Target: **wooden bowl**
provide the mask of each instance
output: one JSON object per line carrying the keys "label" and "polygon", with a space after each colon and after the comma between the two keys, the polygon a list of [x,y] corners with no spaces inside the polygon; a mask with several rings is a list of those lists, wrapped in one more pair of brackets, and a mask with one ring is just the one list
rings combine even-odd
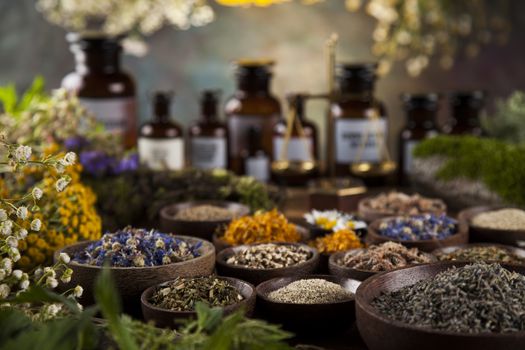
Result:
{"label": "wooden bowl", "polygon": [[466,225],[468,225],[469,235],[472,242],[490,242],[516,246],[525,247],[525,230],[505,230],[493,229],[477,226],[472,224],[472,219],[477,215],[484,212],[492,211],[511,207],[499,206],[478,206],[465,209],[458,214],[458,220],[462,222]]}
{"label": "wooden bowl", "polygon": [[[472,334],[457,333],[423,328],[389,319],[374,308],[370,303],[381,294],[398,290],[403,287],[411,285],[421,280],[429,279],[453,266],[465,266],[466,262],[440,262],[431,264],[414,266],[378,274],[368,279],[358,288],[356,296],[356,309],[357,325],[362,338],[370,350],[457,350],[504,349],[525,349],[525,331],[505,334],[486,333]],[[509,269],[520,273],[525,274],[525,266],[510,266]]]}
{"label": "wooden bowl", "polygon": [[468,243],[468,229],[466,225],[461,222],[458,222],[457,227],[457,232],[451,236],[438,240],[421,240],[409,241],[392,239],[379,233],[379,225],[384,222],[395,219],[397,217],[389,217],[377,220],[371,223],[368,228],[368,233],[366,239],[367,243],[372,244],[380,244],[389,241],[399,243],[409,248],[415,247],[424,252],[431,252],[439,248]]}
{"label": "wooden bowl", "polygon": [[[358,216],[368,223],[381,219],[394,216],[398,216],[400,215],[393,212],[384,211],[380,211],[370,208],[370,202],[375,196],[362,199],[358,204]],[[428,198],[437,202],[439,209],[433,211],[427,212],[436,215],[446,214],[447,210],[446,204],[440,199],[432,198]]]}
{"label": "wooden bowl", "polygon": [[[135,316],[141,314],[140,299],[141,293],[148,287],[167,281],[172,280],[180,276],[185,277],[209,275],[213,273],[215,261],[215,248],[210,242],[193,237],[183,236],[176,236],[195,245],[198,241],[203,243],[199,250],[202,255],[187,261],[158,266],[146,267],[109,267],[112,276],[115,281],[125,312]],[[93,290],[96,279],[103,267],[77,263],[73,260],[66,265],[74,271],[70,283],[60,283],[60,290],[67,290],[78,285],[83,286],[84,292],[80,302],[85,305],[90,305],[94,303]],[[87,241],[67,246],[55,252],[54,256],[55,262],[59,260],[59,254],[63,252],[73,257],[75,253],[84,249],[95,241]]]}
{"label": "wooden bowl", "polygon": [[225,261],[234,254],[245,250],[252,246],[258,245],[243,245],[224,249],[217,254],[216,261],[216,265],[217,271],[220,276],[225,276],[234,277],[256,285],[268,280],[279,277],[286,277],[313,274],[317,268],[319,260],[319,255],[316,249],[300,243],[275,243],[279,245],[296,246],[301,246],[308,250],[311,254],[310,258],[306,261],[299,264],[283,268],[265,269],[256,269],[238,265],[229,264]]}
{"label": "wooden bowl", "polygon": [[[331,275],[353,279],[363,281],[383,271],[373,271],[348,267],[338,264],[338,261],[348,254],[356,254],[367,249],[361,248],[340,252],[335,253],[330,257],[329,264],[329,271]],[[424,253],[430,258],[433,263],[438,259],[433,255],[429,253]]]}
{"label": "wooden bowl", "polygon": [[165,207],[160,210],[160,231],[182,235],[193,236],[211,241],[213,233],[220,227],[228,225],[231,221],[231,219],[223,220],[218,220],[196,221],[176,219],[177,213],[185,209],[202,205],[211,205],[227,209],[234,213],[235,217],[244,216],[250,214],[250,208],[244,205],[236,203],[223,201],[191,201],[170,205]]}
{"label": "wooden bowl", "polygon": [[309,275],[303,276],[276,278],[262,283],[256,288],[257,292],[257,307],[261,316],[272,323],[281,324],[284,328],[292,331],[298,334],[302,333],[317,332],[321,331],[327,333],[333,331],[341,331],[349,328],[354,321],[355,313],[355,303],[354,298],[339,302],[320,304],[297,304],[276,302],[268,299],[268,294],[297,280],[319,278],[338,284],[355,294],[360,282],[355,280],[333,276],[325,275]]}
{"label": "wooden bowl", "polygon": [[[180,323],[178,322],[196,317],[196,311],[174,311],[158,307],[150,303],[149,300],[153,294],[157,289],[166,285],[169,281],[166,282],[150,287],[143,292],[140,298],[144,320],[148,322],[150,321],[154,322],[157,327],[166,328],[176,328]],[[224,316],[230,314],[242,308],[247,316],[251,316],[255,306],[256,296],[254,286],[244,281],[235,278],[227,277],[216,277],[222,280],[226,280],[235,287],[244,298],[243,300],[234,304],[223,307]]]}
{"label": "wooden bowl", "polygon": [[[517,265],[525,265],[525,253],[525,249],[521,249],[513,246],[505,245],[494,243],[472,243],[470,244],[465,244],[448,247],[436,249],[432,253],[436,258],[441,254],[449,254],[461,249],[476,247],[491,247],[491,246],[503,249],[523,259],[524,259],[524,264],[514,264]],[[507,265],[511,265],[513,264],[504,263]],[[454,261],[460,261],[459,259]],[[449,261],[448,259],[444,261]]]}

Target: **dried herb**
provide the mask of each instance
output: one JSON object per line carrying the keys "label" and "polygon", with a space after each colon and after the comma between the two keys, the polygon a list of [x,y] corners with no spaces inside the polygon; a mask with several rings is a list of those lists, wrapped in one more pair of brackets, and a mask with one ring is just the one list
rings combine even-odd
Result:
{"label": "dried herb", "polygon": [[440,260],[448,261],[455,260],[477,262],[475,261],[496,262],[507,264],[525,264],[525,258],[520,257],[508,250],[497,246],[475,246],[471,247],[458,249],[446,254],[443,253],[436,256]]}
{"label": "dried herb", "polygon": [[293,282],[268,294],[268,299],[278,302],[300,304],[321,304],[339,302],[353,298],[353,293],[345,289],[341,285],[322,279],[302,279]]}
{"label": "dried herb", "polygon": [[401,217],[400,217],[382,222],[379,227],[379,233],[384,236],[397,240],[407,241],[424,240],[438,240],[446,238],[456,233],[457,231],[457,222],[451,218],[445,215],[440,215],[438,216],[431,214]]}
{"label": "dried herb", "polygon": [[319,237],[314,240],[309,242],[309,245],[314,247],[321,253],[331,254],[331,253],[353,249],[362,248],[363,246],[359,238],[355,232],[349,229],[342,229],[335,232],[322,237]]}
{"label": "dried herb", "polygon": [[200,205],[196,206],[190,207],[180,210],[175,216],[175,219],[189,221],[215,221],[230,220],[237,215],[236,213],[228,209],[212,205]]}
{"label": "dried herb", "polygon": [[431,279],[419,281],[415,284],[387,294],[383,294],[373,300],[372,304],[379,312],[392,319],[417,326],[462,333],[478,333],[485,332],[504,333],[521,331],[525,330],[525,276],[505,269],[498,264],[477,263],[458,268],[452,268],[438,274]]}
{"label": "dried herb", "polygon": [[212,276],[206,277],[198,277],[184,278],[180,277],[158,288],[149,300],[150,303],[161,308],[174,311],[193,311],[197,302],[202,302],[213,307],[222,307],[234,304],[245,299],[229,281]]}
{"label": "dried herb", "polygon": [[472,220],[472,224],[476,226],[493,229],[504,230],[525,230],[525,211],[520,209],[507,208],[509,209],[503,209],[485,212],[483,212],[475,216]]}
{"label": "dried herb", "polygon": [[410,195],[398,192],[391,192],[389,193],[382,193],[372,198],[367,202],[368,208],[385,214],[386,215],[417,215],[427,213],[436,213],[441,211],[444,209],[444,205],[442,201],[437,199],[425,198],[418,194]]}
{"label": "dried herb", "polygon": [[312,257],[311,252],[303,246],[291,245],[279,245],[269,243],[271,244],[261,244],[253,246],[231,255],[226,261],[227,264],[238,265],[250,268],[259,269],[271,269],[289,267],[305,262]]}

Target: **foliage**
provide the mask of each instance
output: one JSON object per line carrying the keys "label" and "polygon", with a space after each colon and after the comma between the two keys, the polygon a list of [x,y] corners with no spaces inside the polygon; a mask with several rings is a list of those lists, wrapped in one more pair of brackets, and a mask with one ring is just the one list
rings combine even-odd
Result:
{"label": "foliage", "polygon": [[516,91],[511,96],[506,99],[497,101],[495,114],[490,117],[485,117],[482,121],[483,128],[490,136],[512,143],[525,143],[525,91]]}
{"label": "foliage", "polygon": [[0,102],[3,106],[4,113],[18,119],[30,106],[46,101],[48,97],[44,90],[44,80],[42,76],[36,76],[29,89],[19,98],[14,84],[5,85],[0,87]]}
{"label": "foliage", "polygon": [[441,156],[446,158],[446,162],[436,175],[444,181],[462,177],[483,182],[488,188],[498,194],[507,202],[518,205],[525,205],[525,166],[525,145],[518,145],[506,143],[500,140],[479,138],[472,136],[440,136],[424,141],[418,145],[414,151],[415,157],[424,158],[434,156]]}

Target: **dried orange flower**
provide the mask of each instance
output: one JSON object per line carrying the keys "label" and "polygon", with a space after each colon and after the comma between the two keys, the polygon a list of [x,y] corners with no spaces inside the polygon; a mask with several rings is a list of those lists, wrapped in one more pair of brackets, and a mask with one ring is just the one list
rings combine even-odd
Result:
{"label": "dried orange flower", "polygon": [[347,229],[342,229],[335,232],[319,238],[309,242],[309,245],[314,247],[321,253],[325,253],[330,254],[336,252],[343,251],[351,249],[362,248],[363,246],[359,238],[353,230]]}
{"label": "dried orange flower", "polygon": [[284,215],[274,209],[266,212],[258,212],[251,216],[247,216],[236,219],[231,222],[227,228],[222,239],[229,244],[236,245],[258,243],[281,242],[296,242],[300,241],[301,237],[297,230],[296,226],[288,221]]}

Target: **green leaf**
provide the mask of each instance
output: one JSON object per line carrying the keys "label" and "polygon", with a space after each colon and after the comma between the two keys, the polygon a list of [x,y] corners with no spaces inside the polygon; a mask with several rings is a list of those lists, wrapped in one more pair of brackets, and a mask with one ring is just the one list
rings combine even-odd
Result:
{"label": "green leaf", "polygon": [[18,114],[26,110],[31,106],[44,100],[47,96],[44,90],[45,86],[45,82],[43,76],[39,75],[34,78],[34,79],[30,88],[24,93],[19,102],[16,108],[17,115]]}
{"label": "green leaf", "polygon": [[32,324],[30,319],[26,315],[19,311],[15,309],[11,308],[4,308],[0,310],[0,348],[3,347],[4,342],[21,334],[25,333],[32,328]]}
{"label": "green leaf", "polygon": [[14,84],[10,84],[8,85],[0,87],[0,102],[2,105],[3,111],[7,114],[11,115],[15,112],[18,99],[17,93]]}
{"label": "green leaf", "polygon": [[77,304],[74,300],[53,292],[40,286],[34,285],[27,290],[21,293],[17,296],[9,301],[15,303],[59,303],[63,304],[73,313],[80,313],[80,310]]}

